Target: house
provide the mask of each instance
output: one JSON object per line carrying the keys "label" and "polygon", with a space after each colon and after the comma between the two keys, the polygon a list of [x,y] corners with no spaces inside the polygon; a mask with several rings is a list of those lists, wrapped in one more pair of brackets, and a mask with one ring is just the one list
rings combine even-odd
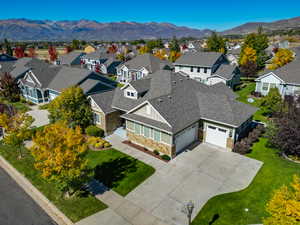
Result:
{"label": "house", "polygon": [[14,57],[7,54],[2,53],[1,55],[0,53],[0,62],[14,61],[18,59]]}
{"label": "house", "polygon": [[147,54],[140,55],[122,64],[117,67],[117,81],[121,83],[128,83],[134,80],[137,80],[145,77],[157,71],[163,69],[170,70],[174,69],[171,63],[165,60],[162,60],[156,57],[149,53],[145,53]]}
{"label": "house", "polygon": [[227,60],[231,63],[230,64],[234,65],[238,65],[239,57],[241,52],[241,48],[232,48],[228,50],[226,56]]}
{"label": "house", "polygon": [[32,102],[36,104],[40,104],[49,102],[59,95],[62,91],[62,90],[71,86],[75,86],[77,85],[81,87],[86,95],[88,95],[114,89],[116,85],[115,82],[101,75],[94,72],[83,69],[70,67],[66,66],[61,66],[51,65],[40,60],[35,59],[23,64],[15,66],[12,71],[18,71],[22,76],[19,75],[18,78],[19,85],[21,89],[22,94],[27,100]]}
{"label": "house", "polygon": [[88,54],[96,51],[96,48],[91,45],[89,45],[85,47],[84,50],[85,53]]}
{"label": "house", "polygon": [[90,70],[98,72],[105,74],[116,74],[117,72],[116,68],[122,63],[122,61],[116,58],[116,55],[107,53],[102,50],[95,50],[97,51],[84,55],[82,58],[82,62],[84,65],[84,67]]}
{"label": "house", "polygon": [[256,89],[254,90],[264,96],[268,94],[270,89],[273,88],[277,87],[279,91],[279,92],[283,97],[287,95],[295,96],[299,96],[300,94],[300,68],[299,63],[300,63],[299,59],[295,59],[294,61],[284,66],[273,71],[266,71],[263,75],[259,77],[255,80],[256,84]]}
{"label": "house", "polygon": [[240,72],[237,66],[233,65],[229,65],[229,64],[224,54],[216,52],[187,52],[177,59],[173,64],[175,68],[175,72],[182,72],[191,78],[208,85],[213,85],[219,82],[221,82],[232,88],[239,83],[240,79]]}
{"label": "house", "polygon": [[80,66],[81,64],[81,59],[85,54],[86,53],[73,51],[69,53],[61,56],[56,60],[55,64],[58,65],[77,66]]}
{"label": "house", "polygon": [[[210,86],[205,85],[179,73],[177,73],[167,70],[160,70],[142,79],[133,81],[120,88],[119,87],[110,92],[105,92],[89,96],[93,100],[92,107],[95,113],[100,114],[99,123],[105,124],[104,118],[115,113],[110,120],[114,122],[111,130],[119,129],[120,124],[125,127],[124,134],[125,138],[131,142],[153,151],[158,150],[160,154],[164,154],[174,157],[182,151],[189,145],[198,141],[206,142],[221,147],[230,151],[241,135],[246,132],[251,123],[253,114],[257,109],[247,104],[242,103],[236,100],[236,96],[232,90],[228,88],[222,83]],[[106,95],[108,95],[108,101],[104,101]],[[112,105],[107,105],[109,101]]]}

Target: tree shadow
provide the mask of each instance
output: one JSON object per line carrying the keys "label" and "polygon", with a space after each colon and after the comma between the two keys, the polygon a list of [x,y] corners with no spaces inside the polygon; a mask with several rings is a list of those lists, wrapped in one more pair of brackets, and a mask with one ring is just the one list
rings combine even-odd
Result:
{"label": "tree shadow", "polygon": [[219,218],[220,217],[219,214],[214,214],[214,215],[210,222],[209,221],[209,225],[213,225],[215,221],[217,221]]}
{"label": "tree shadow", "polygon": [[126,174],[134,172],[137,170],[137,160],[133,159],[130,159],[126,157],[123,157],[115,159],[105,162],[100,165],[96,166],[94,178],[98,181],[104,184],[106,187],[111,188],[118,186],[119,182],[123,180],[126,176]]}

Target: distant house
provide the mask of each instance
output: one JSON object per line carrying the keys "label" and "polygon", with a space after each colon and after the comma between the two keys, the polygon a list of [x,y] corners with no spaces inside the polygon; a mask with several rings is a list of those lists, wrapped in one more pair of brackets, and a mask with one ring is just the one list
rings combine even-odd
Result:
{"label": "distant house", "polygon": [[82,58],[82,62],[84,65],[84,67],[90,70],[98,72],[105,74],[115,74],[117,73],[116,69],[122,62],[122,61],[116,58],[116,55],[107,53],[102,50],[95,50],[97,51],[84,55]]}
{"label": "distant house", "polygon": [[55,64],[58,65],[77,66],[79,66],[81,63],[81,59],[85,54],[86,53],[73,51],[69,53],[61,56],[56,60]]}
{"label": "distant house", "polygon": [[189,77],[207,85],[213,85],[217,83],[221,82],[232,88],[240,82],[240,72],[237,66],[233,65],[229,65],[229,64],[226,58],[222,53],[212,52],[189,52],[184,54],[173,64],[175,67],[175,72],[182,72]]}
{"label": "distant house", "polygon": [[300,63],[299,59],[294,59],[296,60],[284,66],[273,71],[268,71],[266,72],[261,76],[256,79],[256,89],[255,91],[263,95],[267,95],[268,94],[270,89],[275,87],[278,88],[279,92],[283,97],[287,95],[294,96],[300,96],[300,68],[299,63]]}
{"label": "distant house", "polygon": [[89,45],[85,47],[84,50],[85,53],[88,54],[96,51],[96,48],[91,45]]}
{"label": "distant house", "polygon": [[174,69],[171,63],[165,60],[161,60],[158,58],[149,53],[145,53],[147,54],[140,55],[122,64],[117,67],[117,81],[121,83],[128,83],[135,80],[138,80],[147,76],[157,71],[163,69],[170,70]]}

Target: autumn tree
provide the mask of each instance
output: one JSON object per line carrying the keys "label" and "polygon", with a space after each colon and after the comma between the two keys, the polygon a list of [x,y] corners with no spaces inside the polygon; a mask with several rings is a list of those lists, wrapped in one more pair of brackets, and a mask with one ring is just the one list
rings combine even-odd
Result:
{"label": "autumn tree", "polygon": [[143,46],[141,46],[138,50],[139,54],[142,54],[140,55],[147,53],[151,52],[150,51],[150,49],[145,45]]}
{"label": "autumn tree", "polygon": [[87,167],[87,161],[85,157],[88,149],[85,138],[81,132],[81,128],[77,126],[75,129],[69,128],[66,123],[59,122],[46,126],[42,131],[38,131],[36,135],[33,138],[33,145],[30,150],[35,160],[35,168],[42,172],[41,173],[42,177],[57,184],[61,191],[65,192],[67,197],[76,193],[89,178],[89,171]]}
{"label": "autumn tree", "polygon": [[54,62],[55,61],[57,60],[58,56],[58,54],[55,47],[53,46],[49,46],[48,51],[50,59],[50,61]]}
{"label": "autumn tree", "polygon": [[1,96],[12,102],[16,102],[20,100],[20,90],[16,79],[12,77],[9,73],[4,73],[0,78],[0,96]]}
{"label": "autumn tree", "polygon": [[241,71],[244,76],[248,77],[255,76],[257,73],[257,59],[256,50],[250,47],[246,47],[242,50],[243,52],[243,53],[240,58],[239,61]]}
{"label": "autumn tree", "polygon": [[207,43],[207,47],[209,51],[216,52],[226,53],[227,51],[226,42],[224,38],[216,33],[217,32],[213,32],[211,36],[208,38]]}
{"label": "autumn tree", "polygon": [[24,46],[17,46],[14,51],[15,53],[15,55],[17,58],[21,58],[25,57],[25,50]]}
{"label": "autumn tree", "polygon": [[67,54],[73,51],[73,48],[72,47],[68,45],[68,46],[65,47],[65,53]]}
{"label": "autumn tree", "polygon": [[5,134],[3,139],[5,144],[13,146],[19,149],[19,158],[23,157],[22,156],[22,148],[24,141],[31,137],[31,131],[30,127],[33,121],[32,117],[25,113],[15,113],[14,115],[10,115],[6,113],[2,113],[1,115],[0,113],[0,126],[4,128]]}
{"label": "autumn tree", "polygon": [[89,102],[84,94],[82,89],[78,86],[74,86],[63,90],[62,93],[51,102],[50,103],[48,108],[49,114],[50,112],[49,118],[52,122],[61,121],[66,121],[69,126],[72,127],[81,126],[79,127],[85,128],[92,123],[92,113]]}
{"label": "autumn tree", "polygon": [[167,58],[167,54],[165,49],[161,49],[157,51],[156,51],[154,55],[155,56],[160,59],[163,60],[165,60]]}
{"label": "autumn tree", "polygon": [[181,53],[179,52],[171,51],[169,57],[169,61],[174,62],[181,56]]}
{"label": "autumn tree", "polygon": [[10,42],[6,39],[4,39],[4,45],[6,52],[7,55],[13,56],[13,52]]}
{"label": "autumn tree", "polygon": [[116,59],[117,59],[124,62],[126,59],[125,53],[120,53],[116,55]]}
{"label": "autumn tree", "polygon": [[30,47],[28,50],[28,57],[34,58],[38,55],[37,54],[34,47]]}
{"label": "autumn tree", "polygon": [[268,68],[273,70],[283,66],[287,64],[292,61],[293,61],[294,57],[294,53],[291,50],[287,49],[279,49],[275,54],[275,56],[273,60],[272,59],[272,64]]}
{"label": "autumn tree", "polygon": [[293,181],[290,186],[291,187],[284,186],[277,190],[270,201],[267,205],[266,209],[270,216],[264,219],[263,224],[266,225],[300,225],[300,178],[294,174]]}
{"label": "autumn tree", "polygon": [[117,46],[114,44],[113,44],[109,46],[107,50],[107,53],[112,54],[116,53],[118,50]]}

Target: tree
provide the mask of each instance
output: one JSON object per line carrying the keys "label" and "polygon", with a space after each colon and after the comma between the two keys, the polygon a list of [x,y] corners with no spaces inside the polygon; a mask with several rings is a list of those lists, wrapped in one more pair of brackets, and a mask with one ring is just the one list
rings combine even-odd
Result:
{"label": "tree", "polygon": [[165,60],[167,58],[167,54],[165,49],[161,49],[157,51],[156,51],[154,55],[155,56],[162,60]]}
{"label": "tree", "polygon": [[22,148],[24,141],[31,137],[31,132],[30,127],[33,121],[33,118],[27,114],[23,113],[17,113],[13,115],[5,114],[7,113],[3,113],[1,114],[0,115],[0,126],[3,127],[5,132],[4,141],[5,144],[17,147],[19,151],[19,158],[23,157],[22,156]]}
{"label": "tree", "polygon": [[65,53],[67,54],[73,51],[73,48],[72,47],[68,45],[68,46],[65,47]]}
{"label": "tree", "polygon": [[279,49],[275,54],[275,56],[273,60],[272,59],[272,64],[268,68],[273,70],[283,66],[292,61],[293,61],[294,57],[294,56],[293,52],[288,49]]}
{"label": "tree", "polygon": [[88,181],[89,175],[89,171],[87,168],[87,160],[84,158],[88,150],[85,138],[81,132],[81,128],[77,126],[75,129],[69,128],[66,123],[60,122],[46,126],[42,131],[38,131],[33,140],[33,145],[30,150],[35,160],[35,168],[42,172],[42,177],[57,184],[61,191],[66,192],[67,196],[71,195],[81,188],[84,183]]}
{"label": "tree", "polygon": [[15,56],[18,58],[22,58],[25,57],[25,48],[21,46],[17,46],[14,51],[15,52]]}
{"label": "tree", "polygon": [[169,61],[174,62],[181,56],[181,53],[179,52],[171,51],[169,57]]}
{"label": "tree", "polygon": [[270,216],[264,219],[264,225],[299,225],[300,221],[300,178],[294,174],[293,181],[290,186],[291,187],[284,186],[277,190],[270,201],[267,205],[266,209]]}
{"label": "tree", "polygon": [[255,76],[257,73],[257,61],[256,50],[250,47],[246,47],[243,49],[243,53],[239,61],[241,72],[244,76],[248,77]]}
{"label": "tree", "polygon": [[178,41],[176,37],[172,37],[174,38],[171,40],[169,45],[170,51],[176,52],[180,52],[180,46]]}
{"label": "tree", "polygon": [[80,41],[75,39],[72,41],[71,48],[77,50],[75,49],[80,49]]}
{"label": "tree", "polygon": [[152,52],[153,49],[156,48],[160,48],[158,49],[164,48],[164,47],[163,43],[161,39],[156,39],[158,40],[152,40],[148,41],[146,45],[147,45],[148,49]]}
{"label": "tree", "polygon": [[142,54],[140,55],[147,53],[151,52],[150,51],[150,49],[145,45],[143,46],[141,46],[138,50],[139,54]]}
{"label": "tree", "polygon": [[256,62],[252,61],[248,61],[247,63],[242,66],[240,66],[240,70],[242,75],[246,77],[255,77],[257,74],[257,66]]}
{"label": "tree", "polygon": [[12,102],[16,102],[20,100],[20,91],[17,80],[14,78],[8,73],[4,73],[0,78],[0,96],[1,96],[7,99]]}
{"label": "tree", "polygon": [[54,62],[55,61],[57,60],[58,56],[58,54],[55,47],[51,46],[49,46],[48,51],[50,57],[50,61]]}
{"label": "tree", "polygon": [[263,114],[268,115],[274,115],[274,113],[279,112],[282,107],[283,101],[278,89],[279,88],[273,87],[275,88],[270,88],[268,95],[262,98],[262,100],[260,106],[263,111]]}
{"label": "tree", "polygon": [[213,32],[211,36],[208,38],[207,43],[207,47],[209,51],[216,52],[226,53],[227,51],[226,42],[224,38],[223,40],[223,37],[218,35],[216,32]]}
{"label": "tree", "polygon": [[37,55],[34,47],[32,47],[28,49],[29,53],[28,52],[28,57],[35,58]]}
{"label": "tree", "polygon": [[84,94],[82,89],[78,86],[74,86],[63,90],[63,92],[50,103],[48,108],[49,114],[50,112],[49,118],[52,122],[61,121],[66,121],[69,126],[72,127],[81,126],[79,127],[85,128],[91,124],[93,118],[91,109],[88,100]]}
{"label": "tree", "polygon": [[112,54],[116,53],[118,50],[117,46],[113,44],[109,46],[107,50],[107,53]]}
{"label": "tree", "polygon": [[13,56],[13,51],[11,45],[7,39],[4,39],[4,44],[7,56],[8,55]]}
{"label": "tree", "polygon": [[119,60],[124,62],[126,59],[125,53],[120,53],[116,55],[116,58]]}

